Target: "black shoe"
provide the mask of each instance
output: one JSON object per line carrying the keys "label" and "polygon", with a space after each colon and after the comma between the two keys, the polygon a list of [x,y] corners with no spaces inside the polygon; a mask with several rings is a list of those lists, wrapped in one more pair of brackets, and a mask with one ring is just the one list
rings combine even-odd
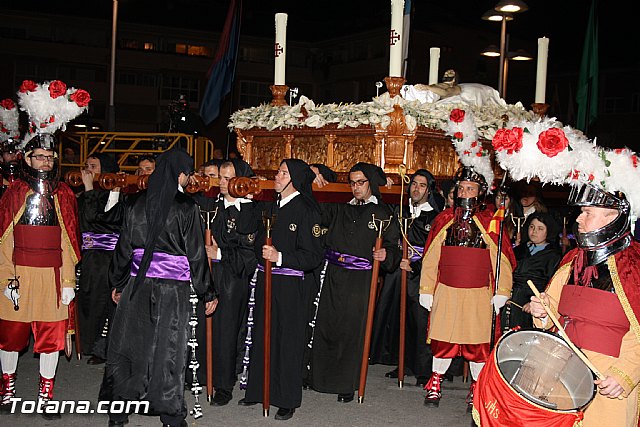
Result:
{"label": "black shoe", "polygon": [[106,361],[106,359],[101,358],[97,356],[93,355],[87,360],[87,364],[91,365],[95,365],[104,364]]}
{"label": "black shoe", "polygon": [[348,403],[354,400],[354,392],[352,392],[350,393],[338,394],[337,401],[343,403]]}
{"label": "black shoe", "polygon": [[395,379],[399,378],[398,377],[398,368],[393,369],[395,370],[390,371],[385,374],[385,377]]}
{"label": "black shoe", "polygon": [[452,374],[445,373],[444,375],[443,373],[443,378],[445,381],[452,382],[454,381],[454,375]]}
{"label": "black shoe", "polygon": [[243,398],[238,401],[238,405],[243,406],[252,406],[257,404],[260,402],[250,402],[245,399],[247,398]]}
{"label": "black shoe", "polygon": [[164,424],[163,422],[163,427],[188,427],[188,425],[187,421],[183,419],[179,425],[178,426],[174,426],[169,424]]}
{"label": "black shoe", "polygon": [[108,427],[122,427],[129,422],[128,419],[127,420],[121,421],[115,421],[109,420],[108,425]]}
{"label": "black shoe", "polygon": [[420,377],[416,377],[416,386],[419,387],[424,387],[428,381],[429,378],[427,377],[418,376]]}
{"label": "black shoe", "polygon": [[304,380],[303,383],[303,390],[310,390],[312,388],[310,383],[308,381]]}
{"label": "black shoe", "polygon": [[210,403],[210,405],[215,406],[223,406],[228,404],[232,399],[232,394],[230,391],[224,390],[216,390],[216,391],[213,398]]}
{"label": "black shoe", "polygon": [[288,409],[286,408],[279,408],[275,416],[276,421],[277,420],[287,420],[293,417],[293,415],[295,412],[295,408]]}

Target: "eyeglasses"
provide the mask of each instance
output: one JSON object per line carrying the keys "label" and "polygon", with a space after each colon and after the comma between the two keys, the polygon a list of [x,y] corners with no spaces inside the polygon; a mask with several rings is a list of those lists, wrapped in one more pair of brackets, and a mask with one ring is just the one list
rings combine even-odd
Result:
{"label": "eyeglasses", "polygon": [[349,184],[352,187],[362,187],[366,182],[367,184],[368,180],[364,180],[352,181],[350,179]]}
{"label": "eyeglasses", "polygon": [[34,158],[39,161],[43,162],[45,161],[53,163],[56,157],[55,155],[51,155],[49,156],[41,154],[35,155],[32,154],[28,156],[33,159]]}

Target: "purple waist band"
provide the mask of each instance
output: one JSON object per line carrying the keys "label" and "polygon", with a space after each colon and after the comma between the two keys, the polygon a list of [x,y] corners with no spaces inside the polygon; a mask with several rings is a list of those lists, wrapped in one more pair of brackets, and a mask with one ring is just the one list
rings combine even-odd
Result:
{"label": "purple waist band", "polygon": [[114,250],[119,237],[119,235],[115,233],[107,234],[103,234],[88,232],[83,232],[82,235],[82,250],[107,250],[111,251]]}
{"label": "purple waist band", "polygon": [[325,251],[325,258],[329,263],[346,269],[353,270],[368,270],[372,269],[372,263],[367,259],[348,254],[344,254],[330,250]]}
{"label": "purple waist band", "polygon": [[[304,271],[296,270],[287,268],[279,267],[274,267],[276,266],[272,267],[272,275],[280,275],[289,276],[304,277]],[[257,270],[264,272],[264,267],[262,264],[258,264],[257,268],[259,269]]]}
{"label": "purple waist band", "polygon": [[410,262],[415,262],[421,259],[423,254],[424,248],[422,247],[414,247],[415,251],[413,254],[410,258]]}
{"label": "purple waist band", "polygon": [[[188,260],[186,256],[173,255],[159,252],[154,252],[153,257],[146,274],[146,278],[155,278],[176,280],[183,281],[190,281],[190,270]],[[144,251],[141,247],[133,250],[133,257],[131,265],[131,276],[137,275]]]}

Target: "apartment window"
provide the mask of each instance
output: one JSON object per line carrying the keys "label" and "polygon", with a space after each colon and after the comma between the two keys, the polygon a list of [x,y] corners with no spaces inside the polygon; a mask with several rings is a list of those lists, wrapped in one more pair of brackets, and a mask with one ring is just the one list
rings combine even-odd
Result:
{"label": "apartment window", "polygon": [[253,81],[240,81],[240,97],[239,108],[246,108],[259,105],[266,102],[270,102],[272,96],[269,89],[269,83]]}
{"label": "apartment window", "polygon": [[187,54],[193,56],[211,56],[211,50],[208,46],[194,45],[185,44],[177,43],[175,51],[180,54]]}
{"label": "apartment window", "polygon": [[144,45],[144,50],[156,50],[156,46],[155,43],[149,42],[145,42]]}
{"label": "apartment window", "polygon": [[607,114],[617,113],[624,112],[624,102],[623,104],[624,99],[621,97],[609,97],[604,100],[604,113]]}
{"label": "apartment window", "polygon": [[199,80],[196,78],[192,78],[181,76],[164,76],[162,82],[161,95],[161,99],[166,100],[177,100],[180,95],[184,95],[190,103],[199,103]]}
{"label": "apartment window", "polygon": [[246,62],[269,63],[273,60],[273,52],[272,50],[260,47],[240,47],[239,52],[239,57],[240,61]]}
{"label": "apartment window", "polygon": [[119,72],[117,76],[117,83],[119,84],[136,86],[147,87],[156,87],[156,76],[152,74],[148,73],[121,72]]}
{"label": "apartment window", "polygon": [[29,62],[16,62],[16,78],[17,86],[19,86],[23,80],[29,79],[37,82],[40,81],[52,80],[59,78],[57,68],[55,64],[41,64]]}

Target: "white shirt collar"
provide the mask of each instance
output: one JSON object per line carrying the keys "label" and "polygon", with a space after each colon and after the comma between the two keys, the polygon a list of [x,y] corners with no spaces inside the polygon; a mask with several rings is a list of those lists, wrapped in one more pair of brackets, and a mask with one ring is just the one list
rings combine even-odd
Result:
{"label": "white shirt collar", "polygon": [[178,182],[178,191],[182,193],[184,193],[184,189]]}
{"label": "white shirt collar", "polygon": [[295,191],[295,192],[284,198],[280,200],[279,207],[281,208],[294,198],[300,194],[299,191]]}
{"label": "white shirt collar", "polygon": [[235,206],[238,211],[242,210],[241,209],[241,204],[245,203],[249,203],[252,201],[251,200],[244,198],[236,198],[234,202],[232,202],[228,201],[224,196],[223,198],[224,208],[226,209],[230,207],[231,206]]}
{"label": "white shirt collar", "polygon": [[[364,204],[370,204],[368,203],[378,204],[378,200],[376,196],[375,195],[371,195],[368,199],[364,201]],[[348,202],[349,204],[353,205],[357,205],[359,204],[357,200],[354,197],[352,200]]]}
{"label": "white shirt collar", "polygon": [[413,218],[414,218],[418,217],[421,213],[422,211],[427,212],[432,211],[433,207],[428,203],[430,202],[424,202],[423,204],[416,206],[412,204],[409,205],[410,211]]}

